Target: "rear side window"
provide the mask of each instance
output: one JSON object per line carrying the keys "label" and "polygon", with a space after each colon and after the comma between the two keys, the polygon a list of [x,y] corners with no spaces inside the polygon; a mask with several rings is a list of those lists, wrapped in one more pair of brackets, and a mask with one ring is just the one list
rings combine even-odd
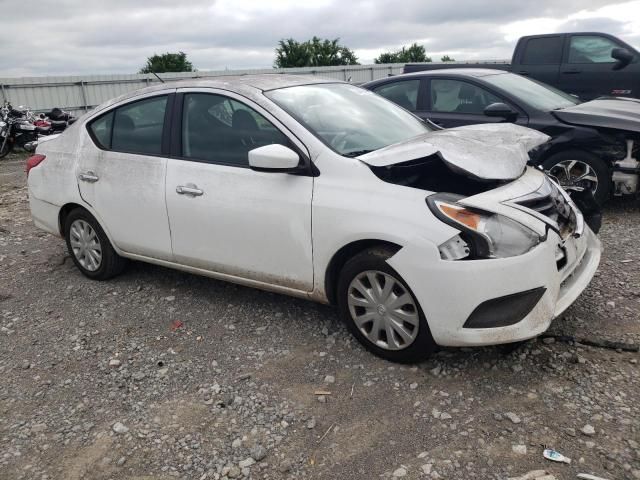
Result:
{"label": "rear side window", "polygon": [[530,65],[543,64],[560,64],[562,55],[562,36],[556,36],[554,37],[546,37],[529,39],[526,44],[525,51],[521,61],[522,64]]}
{"label": "rear side window", "polygon": [[416,111],[420,80],[406,80],[383,85],[374,89],[374,92],[410,111]]}
{"label": "rear side window", "polygon": [[111,138],[113,123],[114,112],[112,111],[96,119],[89,125],[89,129],[93,135],[92,135],[98,146],[104,149],[111,149]]}
{"label": "rear side window", "polygon": [[570,45],[568,62],[576,64],[593,63],[612,63],[615,61],[611,55],[613,49],[621,46],[607,38],[599,36],[592,36],[582,35],[580,36],[572,36]]}
{"label": "rear side window", "polygon": [[95,142],[103,149],[132,153],[147,154],[160,154],[162,149],[162,137],[167,100],[167,96],[160,96],[146,99],[127,104],[109,112],[90,123],[89,129]]}

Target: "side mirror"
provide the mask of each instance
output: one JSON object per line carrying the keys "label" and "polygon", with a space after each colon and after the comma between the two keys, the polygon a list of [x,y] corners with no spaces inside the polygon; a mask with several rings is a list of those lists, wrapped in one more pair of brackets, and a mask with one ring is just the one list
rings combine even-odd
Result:
{"label": "side mirror", "polygon": [[518,116],[517,112],[507,105],[503,103],[493,103],[484,108],[484,115],[491,117],[496,117],[503,118],[509,120],[514,120]]}
{"label": "side mirror", "polygon": [[634,60],[634,55],[625,48],[614,48],[611,53],[611,57],[616,60],[617,60],[613,66],[613,70],[618,70],[622,69]]}
{"label": "side mirror", "polygon": [[248,158],[250,167],[255,170],[261,171],[290,172],[297,169],[300,162],[300,158],[298,154],[289,148],[279,144],[271,144],[256,148],[248,152]]}

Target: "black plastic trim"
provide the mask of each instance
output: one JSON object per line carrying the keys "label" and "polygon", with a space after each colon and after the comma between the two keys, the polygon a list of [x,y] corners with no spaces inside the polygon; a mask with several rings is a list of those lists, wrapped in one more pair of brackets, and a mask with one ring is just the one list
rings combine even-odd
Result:
{"label": "black plastic trim", "polygon": [[538,303],[546,291],[546,287],[540,287],[504,296],[485,301],[475,308],[462,327],[480,329],[505,327],[516,324],[524,319],[533,309]]}

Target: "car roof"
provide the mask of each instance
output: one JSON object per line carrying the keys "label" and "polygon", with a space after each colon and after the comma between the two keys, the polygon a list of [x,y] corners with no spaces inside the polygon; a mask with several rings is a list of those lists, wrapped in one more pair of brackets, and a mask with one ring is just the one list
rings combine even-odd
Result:
{"label": "car roof", "polygon": [[159,91],[183,88],[216,88],[240,94],[250,98],[254,98],[263,92],[276,89],[303,85],[337,83],[347,83],[342,81],[306,75],[275,74],[237,75],[225,75],[213,77],[196,78],[174,81],[167,80],[166,82],[125,93],[96,107],[95,112],[101,111],[117,103]]}
{"label": "car roof", "polygon": [[368,87],[391,82],[397,79],[412,78],[446,76],[455,75],[469,77],[476,77],[476,78],[502,74],[506,74],[511,73],[504,70],[484,68],[448,68],[442,69],[414,72],[398,75],[396,75],[375,80],[362,84],[363,87]]}
{"label": "car roof", "polygon": [[422,74],[431,76],[436,75],[448,75],[452,74],[475,77],[480,77],[499,74],[505,74],[510,72],[503,70],[483,68],[452,68],[450,69],[443,69],[419,72],[415,72],[415,74]]}

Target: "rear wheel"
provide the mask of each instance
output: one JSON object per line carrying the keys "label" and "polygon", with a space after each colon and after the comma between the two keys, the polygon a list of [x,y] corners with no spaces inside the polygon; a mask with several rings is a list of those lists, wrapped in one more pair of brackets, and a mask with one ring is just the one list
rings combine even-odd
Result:
{"label": "rear wheel", "polygon": [[67,247],[77,268],[87,277],[97,280],[106,280],[122,272],[127,261],[116,253],[103,230],[93,216],[83,209],[77,208],[69,213],[65,221],[64,231]]}
{"label": "rear wheel", "polygon": [[373,353],[388,360],[401,363],[414,363],[425,359],[437,349],[436,345],[431,335],[428,325],[416,298],[400,276],[386,261],[393,253],[385,248],[372,248],[358,254],[349,260],[343,268],[338,282],[337,293],[338,306],[341,318],[352,333],[364,347]]}
{"label": "rear wheel", "polygon": [[601,205],[609,198],[611,189],[611,173],[605,162],[591,153],[578,150],[567,150],[553,155],[543,162],[543,167],[548,174],[558,180],[561,186],[567,189],[575,188],[591,190],[597,203]]}

